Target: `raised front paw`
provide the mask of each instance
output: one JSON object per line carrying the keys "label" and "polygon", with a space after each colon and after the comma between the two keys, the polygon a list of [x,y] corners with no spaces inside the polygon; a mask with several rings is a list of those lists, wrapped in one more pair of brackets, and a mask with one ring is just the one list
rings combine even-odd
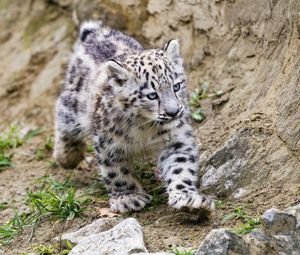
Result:
{"label": "raised front paw", "polygon": [[176,209],[188,209],[191,211],[197,209],[205,209],[211,211],[214,209],[214,201],[208,197],[204,195],[201,195],[197,193],[181,193],[177,192],[179,193],[174,193],[169,195],[169,205]]}
{"label": "raised front paw", "polygon": [[123,194],[115,195],[111,196],[110,201],[109,199],[110,209],[113,213],[114,212],[122,213],[134,211],[138,211],[144,208],[145,206],[151,202],[152,198],[151,196],[143,192],[137,192],[139,193],[129,194]]}

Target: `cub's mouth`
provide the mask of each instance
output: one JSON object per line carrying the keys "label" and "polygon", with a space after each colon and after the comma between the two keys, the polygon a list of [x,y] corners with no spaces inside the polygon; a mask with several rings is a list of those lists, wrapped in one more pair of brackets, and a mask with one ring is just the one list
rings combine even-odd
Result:
{"label": "cub's mouth", "polygon": [[182,118],[184,111],[184,109],[182,108],[177,115],[172,117],[170,116],[164,115],[166,114],[162,115],[159,115],[158,118],[157,122],[161,125],[166,124],[173,122]]}

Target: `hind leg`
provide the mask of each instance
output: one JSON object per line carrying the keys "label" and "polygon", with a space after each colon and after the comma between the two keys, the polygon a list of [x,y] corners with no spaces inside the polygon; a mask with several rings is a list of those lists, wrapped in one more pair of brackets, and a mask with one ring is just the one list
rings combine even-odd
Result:
{"label": "hind leg", "polygon": [[55,139],[54,151],[53,156],[57,163],[63,167],[67,169],[74,168],[84,159],[84,154],[86,149],[86,145],[84,141],[83,131],[77,117],[76,113],[72,107],[72,102],[77,99],[65,94],[61,95],[57,102],[56,111]]}

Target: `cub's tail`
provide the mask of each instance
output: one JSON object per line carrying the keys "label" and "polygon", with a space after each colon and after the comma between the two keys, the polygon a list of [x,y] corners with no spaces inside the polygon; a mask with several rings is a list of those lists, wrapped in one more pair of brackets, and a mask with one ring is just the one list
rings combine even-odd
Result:
{"label": "cub's tail", "polygon": [[79,39],[81,42],[85,42],[89,36],[95,35],[99,33],[103,27],[101,21],[86,21],[82,23],[80,27]]}

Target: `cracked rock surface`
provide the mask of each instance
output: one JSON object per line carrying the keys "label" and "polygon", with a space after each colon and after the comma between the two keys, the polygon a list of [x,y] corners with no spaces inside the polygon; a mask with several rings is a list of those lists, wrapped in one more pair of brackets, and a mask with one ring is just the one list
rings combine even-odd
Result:
{"label": "cracked rock surface", "polygon": [[109,230],[95,234],[89,235],[85,238],[81,239],[75,247],[71,251],[68,255],[88,255],[105,254],[110,255],[108,254],[118,255],[147,252],[144,242],[142,228],[138,222],[138,221],[133,218],[128,218]]}

